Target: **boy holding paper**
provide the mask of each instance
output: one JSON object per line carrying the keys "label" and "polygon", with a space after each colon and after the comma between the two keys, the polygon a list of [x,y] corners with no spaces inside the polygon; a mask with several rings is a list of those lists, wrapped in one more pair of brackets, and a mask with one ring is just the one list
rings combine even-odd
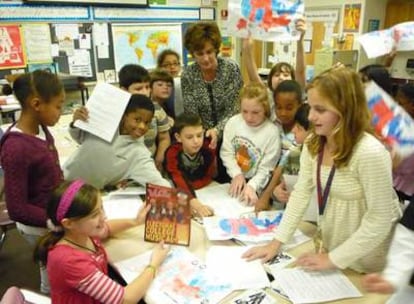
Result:
{"label": "boy holding paper", "polygon": [[115,186],[127,179],[131,179],[141,184],[152,183],[165,186],[170,186],[169,182],[163,178],[156,168],[150,153],[143,141],[143,136],[147,131],[154,113],[154,107],[152,102],[148,97],[138,94],[133,94],[130,99],[119,124],[119,128],[111,142],[108,142],[88,132],[82,132],[83,136],[79,140],[80,146],[64,165],[64,178],[69,180],[80,178],[98,188],[101,189],[107,186]]}

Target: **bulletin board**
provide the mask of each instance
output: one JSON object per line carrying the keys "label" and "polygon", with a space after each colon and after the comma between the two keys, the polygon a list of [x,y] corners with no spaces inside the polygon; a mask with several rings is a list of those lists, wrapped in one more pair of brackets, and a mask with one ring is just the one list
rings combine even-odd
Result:
{"label": "bulletin board", "polygon": [[[331,8],[316,9],[310,8],[306,8],[305,15],[307,23],[307,29],[304,40],[305,48],[305,61],[307,65],[314,65],[315,51],[322,48],[322,43],[326,38],[333,39],[333,37],[325,37],[326,35],[330,35],[333,33],[338,33],[339,25],[340,7],[333,7]],[[333,25],[333,29],[330,34],[327,30],[327,26],[329,22]]]}

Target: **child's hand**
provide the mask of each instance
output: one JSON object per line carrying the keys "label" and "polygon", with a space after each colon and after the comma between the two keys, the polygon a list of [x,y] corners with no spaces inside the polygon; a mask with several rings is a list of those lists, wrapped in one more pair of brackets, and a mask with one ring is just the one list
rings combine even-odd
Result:
{"label": "child's hand", "polygon": [[151,208],[151,204],[147,204],[140,208],[140,210],[138,212],[137,216],[135,220],[137,225],[140,225],[144,223],[146,218],[147,214]]}
{"label": "child's hand", "polygon": [[295,24],[295,28],[299,33],[300,31],[300,39],[303,39],[304,36],[306,31],[306,22],[304,18],[300,18],[296,20]]}
{"label": "child's hand", "polygon": [[244,188],[242,196],[242,200],[247,203],[247,205],[251,206],[256,204],[258,200],[258,197],[255,190],[249,185],[246,185]]}
{"label": "child's hand", "polygon": [[230,196],[235,197],[239,197],[241,194],[243,190],[246,183],[245,179],[243,175],[244,174],[239,174],[232,179],[229,191]]}
{"label": "child's hand", "polygon": [[369,292],[386,293],[392,293],[394,292],[394,288],[392,284],[383,278],[380,274],[376,273],[371,273],[373,274],[368,274],[363,277],[362,282],[362,286],[365,290]]}
{"label": "child's hand", "polygon": [[288,202],[290,194],[287,190],[286,187],[285,183],[283,180],[274,188],[273,193],[274,197],[278,200],[278,202],[285,204]]}
{"label": "child's hand", "polygon": [[203,217],[211,216],[214,215],[214,210],[210,207],[201,203],[198,199],[195,198],[190,201],[191,208],[195,211],[196,215]]}
{"label": "child's hand", "polygon": [[328,253],[307,253],[302,255],[297,259],[296,263],[299,267],[300,266],[306,270],[315,271],[327,270],[331,269],[335,269],[336,267],[332,262],[329,257]]}
{"label": "child's hand", "polygon": [[167,256],[170,249],[170,246],[164,244],[164,241],[162,241],[159,243],[154,247],[150,262],[151,265],[157,268],[160,266]]}
{"label": "child's hand", "polygon": [[266,211],[266,210],[270,210],[270,206],[269,199],[261,197],[260,197],[256,203],[255,206],[255,212]]}
{"label": "child's hand", "polygon": [[82,107],[76,108],[73,113],[73,117],[72,122],[74,122],[77,120],[81,120],[86,122],[87,121],[89,117],[89,113],[87,108],[83,106]]}
{"label": "child's hand", "polygon": [[210,138],[210,142],[209,147],[211,149],[215,149],[217,146],[218,136],[218,132],[216,128],[212,128],[208,130],[207,130],[205,134],[206,137]]}

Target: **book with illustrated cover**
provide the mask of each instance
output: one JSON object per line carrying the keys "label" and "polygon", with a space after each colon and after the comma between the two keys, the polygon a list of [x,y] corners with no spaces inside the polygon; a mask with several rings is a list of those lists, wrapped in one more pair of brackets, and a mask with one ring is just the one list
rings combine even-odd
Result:
{"label": "book with illustrated cover", "polygon": [[151,208],[147,215],[145,222],[145,230],[144,237],[145,241],[154,242],[158,242],[162,240],[168,244],[172,244],[188,246],[190,241],[191,227],[191,212],[189,200],[187,194],[177,191],[177,189],[151,184],[147,184],[146,189],[146,204],[150,204]]}
{"label": "book with illustrated cover", "polygon": [[267,262],[263,264],[264,267],[266,271],[267,272],[272,275],[276,278],[277,274],[280,270],[285,268],[291,264],[297,259],[288,253],[284,252],[279,252],[276,256]]}

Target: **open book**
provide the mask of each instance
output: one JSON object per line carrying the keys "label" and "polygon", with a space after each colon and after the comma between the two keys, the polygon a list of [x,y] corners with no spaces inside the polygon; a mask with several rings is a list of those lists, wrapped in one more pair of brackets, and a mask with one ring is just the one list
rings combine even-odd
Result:
{"label": "open book", "polygon": [[145,224],[145,230],[144,237],[145,241],[156,242],[163,240],[169,244],[175,244],[188,246],[190,241],[191,223],[191,213],[189,200],[187,194],[179,192],[175,189],[152,184],[147,184],[146,189],[146,204],[150,204],[151,208],[146,217]]}

